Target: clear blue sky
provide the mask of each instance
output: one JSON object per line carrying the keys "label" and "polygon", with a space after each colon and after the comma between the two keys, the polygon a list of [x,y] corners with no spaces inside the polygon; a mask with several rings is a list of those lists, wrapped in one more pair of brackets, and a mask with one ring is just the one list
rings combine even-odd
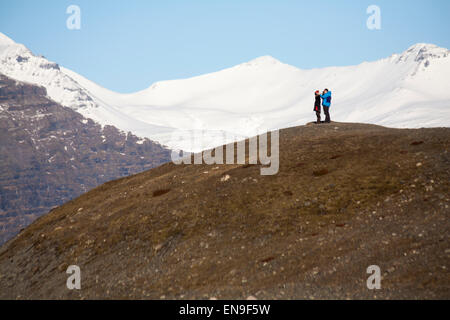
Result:
{"label": "clear blue sky", "polygon": [[[162,0],[158,1],[144,0],[0,0],[0,30],[17,42],[24,44],[34,52],[77,72],[107,88],[121,92],[132,92],[146,88],[156,81],[189,77],[219,70],[265,55],[270,55],[286,63],[302,68],[349,65],[386,57],[395,52],[402,52],[411,45],[420,42],[433,43],[446,48],[450,47],[449,0],[318,0],[314,1],[218,0],[188,1]],[[381,7],[382,29],[377,32],[366,29],[366,9],[371,3]],[[81,8],[81,30],[70,30],[66,28],[66,8],[73,3]]]}

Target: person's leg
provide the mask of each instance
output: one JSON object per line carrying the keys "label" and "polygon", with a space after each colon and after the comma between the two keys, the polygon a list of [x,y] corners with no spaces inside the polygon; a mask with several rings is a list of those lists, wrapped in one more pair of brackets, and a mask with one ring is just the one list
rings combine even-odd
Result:
{"label": "person's leg", "polygon": [[321,116],[320,112],[316,111],[317,123],[320,124],[321,122]]}
{"label": "person's leg", "polygon": [[324,107],[325,118],[325,122],[328,123],[330,122],[329,107],[324,106],[323,109]]}

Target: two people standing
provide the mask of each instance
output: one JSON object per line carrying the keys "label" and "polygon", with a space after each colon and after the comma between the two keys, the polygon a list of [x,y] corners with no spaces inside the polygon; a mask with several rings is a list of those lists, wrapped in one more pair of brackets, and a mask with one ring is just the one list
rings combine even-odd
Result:
{"label": "two people standing", "polygon": [[[321,95],[318,89],[315,93],[315,98],[314,111],[316,112],[317,120],[316,124],[325,123],[330,123],[331,121],[329,111],[329,109],[331,105],[331,93],[332,92],[327,89],[325,89],[322,93]],[[321,120],[321,99],[322,101],[322,105],[324,112],[325,116],[325,120],[323,123]]]}

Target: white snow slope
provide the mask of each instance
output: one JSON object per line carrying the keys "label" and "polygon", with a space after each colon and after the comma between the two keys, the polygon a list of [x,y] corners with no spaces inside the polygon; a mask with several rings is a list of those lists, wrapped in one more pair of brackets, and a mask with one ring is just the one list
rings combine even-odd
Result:
{"label": "white snow slope", "polygon": [[313,111],[314,91],[329,88],[333,93],[331,110],[332,120],[347,122],[361,122],[401,128],[450,126],[450,50],[429,44],[416,44],[406,51],[375,62],[365,62],[356,66],[303,70],[283,63],[267,55],[225,70],[188,79],[159,82],[142,91],[131,94],[121,94],[107,90],[74,72],[33,54],[26,48],[0,33],[0,72],[12,78],[46,87],[50,98],[104,125],[113,125],[120,129],[148,138],[174,149],[197,151],[274,129],[278,129],[304,124],[315,119]]}

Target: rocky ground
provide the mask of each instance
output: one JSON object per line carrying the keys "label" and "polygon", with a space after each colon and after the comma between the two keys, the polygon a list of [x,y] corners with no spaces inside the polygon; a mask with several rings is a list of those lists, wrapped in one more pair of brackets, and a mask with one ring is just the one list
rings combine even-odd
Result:
{"label": "rocky ground", "polygon": [[103,128],[70,109],[62,106],[47,98],[45,88],[18,82],[0,74],[0,245],[15,235],[24,227],[49,210],[107,181],[144,171],[166,162],[170,159],[169,151],[158,144],[148,140],[141,140],[130,134],[126,134],[111,126],[107,126]]}
{"label": "rocky ground", "polygon": [[[280,172],[273,176],[260,176],[260,165],[181,165],[167,164],[140,174],[106,183],[61,206],[40,218],[0,249],[0,298],[7,299],[131,299],[244,299],[250,296],[260,299],[356,299],[367,298],[390,299],[450,299],[449,254],[449,222],[450,128],[408,130],[390,129],[372,125],[334,123],[324,125],[310,125],[282,130],[280,134]],[[82,289],[71,291],[66,288],[67,267],[72,264],[79,265],[82,275]],[[368,290],[366,268],[371,265],[379,265],[382,275],[381,290]]]}

